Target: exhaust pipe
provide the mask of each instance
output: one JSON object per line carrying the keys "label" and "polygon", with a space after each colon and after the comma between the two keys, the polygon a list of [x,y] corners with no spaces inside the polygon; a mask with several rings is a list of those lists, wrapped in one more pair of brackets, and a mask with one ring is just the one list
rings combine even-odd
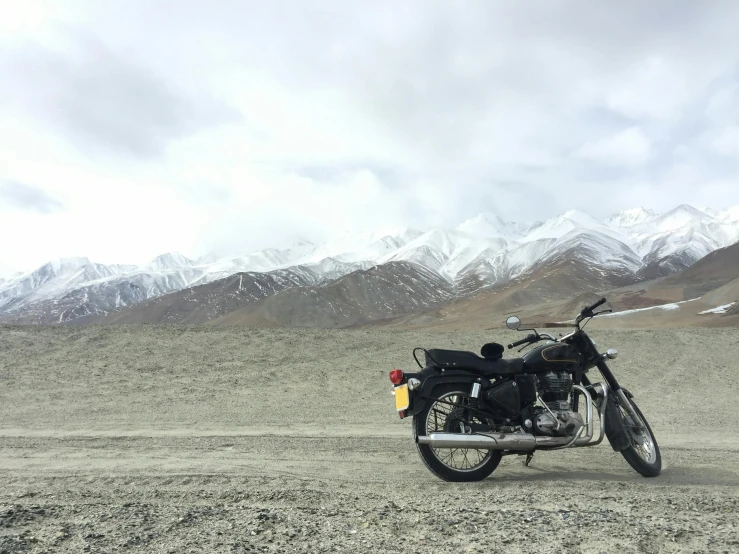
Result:
{"label": "exhaust pipe", "polygon": [[438,448],[459,448],[472,449],[495,450],[531,451],[537,448],[563,446],[574,441],[571,437],[536,437],[532,434],[522,433],[503,433],[487,435],[477,434],[463,435],[465,434],[447,433],[442,432],[418,437],[416,442]]}
{"label": "exhaust pipe", "polygon": [[475,434],[468,435],[442,432],[418,437],[418,444],[427,444],[435,448],[460,448],[494,450],[534,450],[536,446],[536,439],[533,435],[525,433],[500,433],[487,435]]}

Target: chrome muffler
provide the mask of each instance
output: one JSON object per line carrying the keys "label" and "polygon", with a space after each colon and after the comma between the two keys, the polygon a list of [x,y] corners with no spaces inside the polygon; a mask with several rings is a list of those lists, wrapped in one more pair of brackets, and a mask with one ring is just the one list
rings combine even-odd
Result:
{"label": "chrome muffler", "polygon": [[421,444],[426,444],[436,448],[460,448],[473,449],[496,450],[530,451],[542,446],[540,439],[546,438],[546,446],[564,445],[571,441],[571,437],[537,437],[528,433],[503,433],[479,434],[461,434],[441,432],[418,437],[417,442]]}

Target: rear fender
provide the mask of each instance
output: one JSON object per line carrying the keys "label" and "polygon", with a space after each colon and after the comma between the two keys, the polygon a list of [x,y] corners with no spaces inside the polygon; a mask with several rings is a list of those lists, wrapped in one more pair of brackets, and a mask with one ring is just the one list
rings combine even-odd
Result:
{"label": "rear fender", "polygon": [[[457,384],[465,386],[464,390],[470,389],[473,383],[480,383],[484,389],[490,386],[490,381],[477,375],[461,370],[446,370],[442,373],[437,369],[432,367],[427,367],[415,377],[422,381],[421,387],[412,392],[411,406],[406,411],[406,415],[415,415],[423,410],[429,400],[435,400],[434,389],[441,385]],[[428,369],[432,370],[427,373]],[[421,376],[425,377],[423,380]]]}

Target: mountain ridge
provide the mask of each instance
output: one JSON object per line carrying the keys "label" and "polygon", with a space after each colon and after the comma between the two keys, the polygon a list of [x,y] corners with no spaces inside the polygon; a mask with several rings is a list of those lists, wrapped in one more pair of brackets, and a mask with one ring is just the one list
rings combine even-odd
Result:
{"label": "mountain ridge", "polygon": [[162,254],[143,266],[97,264],[84,257],[63,259],[48,263],[34,271],[18,274],[0,281],[0,322],[60,323],[80,317],[97,317],[191,287],[212,283],[239,273],[266,273],[282,270],[301,275],[305,286],[325,286],[355,271],[396,262],[409,262],[425,268],[444,280],[458,296],[466,296],[504,284],[527,273],[569,260],[586,263],[601,270],[630,275],[635,280],[663,277],[685,269],[709,253],[739,240],[739,206],[722,210],[701,210],[682,204],[661,215],[643,208],[628,209],[600,221],[581,211],[570,210],[537,224],[527,224],[505,221],[496,214],[481,213],[451,229],[434,229],[424,232],[407,227],[345,234],[319,245],[304,241],[283,249],[269,248],[241,256],[217,259],[207,255],[194,260],[176,252]]}

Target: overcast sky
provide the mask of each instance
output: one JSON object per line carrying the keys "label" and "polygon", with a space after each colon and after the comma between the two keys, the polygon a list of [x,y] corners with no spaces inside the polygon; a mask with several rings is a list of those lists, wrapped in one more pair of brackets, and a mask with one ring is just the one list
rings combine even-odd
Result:
{"label": "overcast sky", "polygon": [[665,0],[604,2],[562,1],[279,1],[64,1],[3,0],[0,21],[0,275],[32,268],[51,258],[80,255],[102,262],[140,263],[171,249],[193,257],[212,251],[235,254],[306,238],[317,241],[343,231],[400,224],[420,228],[451,227],[483,210],[514,220],[541,220],[574,207],[599,218],[634,205],[665,211],[681,203],[722,207],[739,203],[739,2]]}

